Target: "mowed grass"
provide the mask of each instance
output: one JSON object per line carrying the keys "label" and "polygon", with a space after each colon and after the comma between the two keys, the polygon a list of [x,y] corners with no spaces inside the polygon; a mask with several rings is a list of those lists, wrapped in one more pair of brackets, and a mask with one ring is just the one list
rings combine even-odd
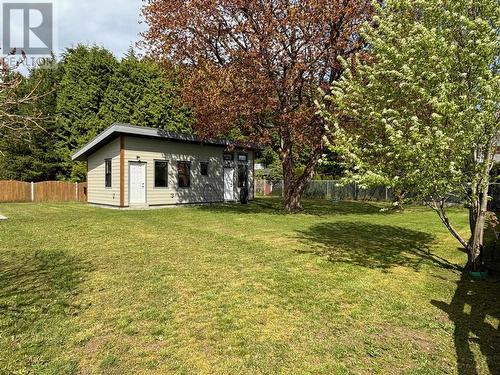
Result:
{"label": "mowed grass", "polygon": [[[432,212],[418,206],[403,213],[383,213],[379,204],[349,202],[334,204],[324,201],[305,201],[305,213],[284,216],[278,199],[261,199],[247,206],[225,205],[174,208],[150,211],[115,211],[78,204],[2,204],[0,212],[10,218],[0,222],[0,373],[71,374],[134,374],[138,373],[193,374],[498,374],[500,370],[500,284],[489,281],[476,282],[462,276],[461,268],[466,258]],[[457,208],[450,215],[460,230],[466,231],[467,213]]]}

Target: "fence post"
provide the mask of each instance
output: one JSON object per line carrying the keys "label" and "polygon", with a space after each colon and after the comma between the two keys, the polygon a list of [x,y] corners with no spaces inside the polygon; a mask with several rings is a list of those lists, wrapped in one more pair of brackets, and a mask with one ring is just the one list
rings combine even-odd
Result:
{"label": "fence post", "polygon": [[388,188],[386,185],[385,190],[385,200],[387,203],[388,199]]}
{"label": "fence post", "polygon": [[329,199],[330,197],[329,185],[330,185],[329,181],[327,179],[326,186],[327,184],[326,189],[326,199]]}
{"label": "fence post", "polygon": [[282,198],[286,197],[285,196],[284,187],[284,180],[281,180],[282,194]]}
{"label": "fence post", "polygon": [[78,201],[78,182],[75,182],[75,193],[76,195],[75,200]]}
{"label": "fence post", "polygon": [[31,201],[34,202],[34,183],[32,180],[31,185]]}

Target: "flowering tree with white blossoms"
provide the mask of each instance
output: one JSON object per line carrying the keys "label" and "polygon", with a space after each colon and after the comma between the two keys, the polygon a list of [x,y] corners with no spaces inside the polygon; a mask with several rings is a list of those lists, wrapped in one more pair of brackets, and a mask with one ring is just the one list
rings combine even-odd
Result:
{"label": "flowering tree with white blossoms", "polygon": [[[345,161],[352,164],[351,177],[361,179],[365,176],[377,177],[402,191],[407,191],[433,209],[453,236],[458,240],[468,254],[467,269],[478,269],[481,264],[481,255],[491,169],[494,164],[495,149],[499,141],[500,119],[500,8],[497,0],[387,0],[382,7],[378,7],[375,25],[366,26],[364,36],[367,40],[372,57],[369,61],[345,63],[346,71],[342,79],[333,85],[331,92],[319,106],[337,142],[332,147],[344,154]],[[466,238],[455,229],[447,214],[447,204],[451,197],[466,200],[469,211],[470,237]]]}

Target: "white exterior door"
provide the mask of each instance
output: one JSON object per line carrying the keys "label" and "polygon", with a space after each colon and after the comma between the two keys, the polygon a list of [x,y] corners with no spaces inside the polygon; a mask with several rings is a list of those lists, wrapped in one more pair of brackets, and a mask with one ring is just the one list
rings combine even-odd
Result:
{"label": "white exterior door", "polygon": [[130,162],[129,169],[129,204],[146,204],[146,163],[134,162]]}
{"label": "white exterior door", "polygon": [[224,200],[227,201],[233,201],[234,199],[234,168],[224,168]]}

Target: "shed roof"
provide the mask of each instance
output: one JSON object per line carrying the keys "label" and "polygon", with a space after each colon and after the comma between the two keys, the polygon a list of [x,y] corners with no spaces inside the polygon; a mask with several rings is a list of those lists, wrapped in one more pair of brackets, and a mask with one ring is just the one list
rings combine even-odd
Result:
{"label": "shed roof", "polygon": [[77,161],[84,161],[91,154],[101,147],[120,135],[125,135],[161,139],[178,142],[203,144],[228,148],[233,147],[233,148],[258,150],[262,147],[254,144],[242,144],[234,141],[215,139],[205,139],[191,135],[167,131],[161,129],[148,127],[136,126],[129,124],[119,123],[115,123],[101,133],[72,155],[72,160]]}

